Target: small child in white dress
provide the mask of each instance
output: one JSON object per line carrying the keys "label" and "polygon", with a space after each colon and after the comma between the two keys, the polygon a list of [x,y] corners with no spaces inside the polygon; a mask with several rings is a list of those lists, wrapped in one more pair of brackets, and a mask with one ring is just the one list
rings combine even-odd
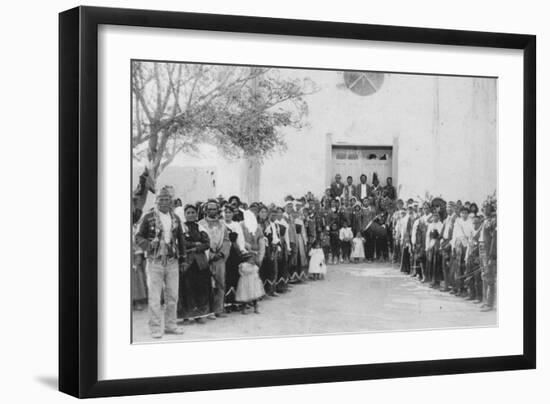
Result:
{"label": "small child in white dress", "polygon": [[316,240],[313,245],[309,253],[310,258],[309,267],[309,274],[312,275],[312,279],[315,280],[323,279],[327,271],[325,260],[325,255],[323,249],[321,248],[319,240]]}
{"label": "small child in white dress", "polygon": [[235,300],[242,303],[242,314],[247,314],[247,309],[249,304],[253,305],[255,314],[259,314],[257,301],[266,294],[259,275],[259,269],[255,261],[255,253],[247,252],[242,255],[243,261],[239,266],[239,271],[240,277],[238,281]]}
{"label": "small child in white dress", "polygon": [[353,238],[352,243],[352,251],[351,256],[350,256],[354,263],[360,262],[358,261],[360,260],[364,260],[365,258],[364,244],[364,240],[361,236],[360,232],[357,232],[355,238]]}

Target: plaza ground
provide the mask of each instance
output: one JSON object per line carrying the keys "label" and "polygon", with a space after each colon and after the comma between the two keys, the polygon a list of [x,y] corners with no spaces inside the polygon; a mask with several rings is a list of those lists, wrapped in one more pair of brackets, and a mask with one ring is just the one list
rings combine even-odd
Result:
{"label": "plaza ground", "polygon": [[[329,265],[325,281],[312,281],[294,286],[291,291],[280,296],[261,301],[259,305],[260,314],[254,314],[251,309],[246,316],[239,312],[231,313],[228,317],[209,320],[204,324],[191,323],[183,326],[184,335],[165,335],[161,341],[178,340],[185,341],[294,335],[357,332],[400,331],[409,330],[472,327],[488,327],[497,325],[497,311],[481,312],[479,305],[456,296],[433,289],[400,272],[396,265],[377,263]],[[147,324],[147,310],[133,312],[133,339],[135,343],[152,341]]]}

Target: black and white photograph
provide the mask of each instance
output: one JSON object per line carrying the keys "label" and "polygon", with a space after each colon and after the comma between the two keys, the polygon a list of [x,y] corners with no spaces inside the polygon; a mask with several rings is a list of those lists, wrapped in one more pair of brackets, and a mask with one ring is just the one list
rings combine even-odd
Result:
{"label": "black and white photograph", "polygon": [[497,77],[344,70],[133,59],[130,63],[131,143],[131,230],[132,250],[130,311],[132,343],[181,342],[235,339],[491,327],[498,327],[497,213],[498,185]]}

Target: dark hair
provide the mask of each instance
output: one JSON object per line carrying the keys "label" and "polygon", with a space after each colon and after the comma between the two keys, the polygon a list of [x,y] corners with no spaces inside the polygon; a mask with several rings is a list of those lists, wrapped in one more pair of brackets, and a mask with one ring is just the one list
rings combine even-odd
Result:
{"label": "dark hair", "polygon": [[354,178],[350,175],[351,176],[347,176],[347,179],[351,179],[349,178],[353,179]]}
{"label": "dark hair", "polygon": [[234,195],[228,198],[228,203],[232,203],[233,200],[236,200],[239,205],[241,204],[240,198],[238,196]]}
{"label": "dark hair", "polygon": [[489,203],[486,203],[483,205],[484,209],[485,209],[489,211],[489,213],[493,213],[496,209],[495,209],[494,205],[493,205]]}
{"label": "dark hair", "polygon": [[469,213],[470,213],[470,210],[467,208],[463,206],[460,210],[460,213],[464,212]]}
{"label": "dark hair", "polygon": [[195,205],[191,204],[186,204],[184,208],[184,213],[188,211],[190,209],[192,209],[196,212],[198,212],[198,208]]}
{"label": "dark hair", "polygon": [[470,212],[475,214],[476,216],[479,211],[479,208],[477,204],[474,202],[473,201],[470,205]]}

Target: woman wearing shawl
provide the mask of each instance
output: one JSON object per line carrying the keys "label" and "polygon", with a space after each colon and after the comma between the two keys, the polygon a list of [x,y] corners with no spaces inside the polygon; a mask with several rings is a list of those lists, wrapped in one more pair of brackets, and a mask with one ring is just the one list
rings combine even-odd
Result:
{"label": "woman wearing shawl", "polygon": [[275,220],[276,210],[268,211],[267,207],[263,206],[259,209],[258,218],[259,226],[265,238],[265,257],[260,268],[260,277],[267,295],[272,296],[277,296],[275,289],[275,285],[277,277],[278,267],[277,269],[279,250],[280,252],[280,241],[277,227],[275,224]]}
{"label": "woman wearing shawl", "polygon": [[297,280],[302,281],[306,281],[308,276],[307,274],[308,266],[307,251],[306,247],[308,242],[306,224],[305,226],[304,217],[302,211],[295,216],[294,223],[296,231],[296,259],[295,274]]}
{"label": "woman wearing shawl", "polygon": [[183,272],[180,277],[178,310],[181,317],[185,320],[194,320],[200,324],[204,323],[204,318],[213,314],[210,309],[211,287],[211,275],[206,251],[210,249],[210,241],[207,232],[198,225],[197,208],[193,205],[186,205],[184,212],[186,221],[182,227],[184,235],[185,261],[183,267]]}
{"label": "woman wearing shawl", "polygon": [[243,233],[245,248],[248,251],[256,252],[255,256],[256,264],[261,268],[265,255],[265,238],[262,230],[260,226],[255,212],[259,212],[260,206],[256,203],[252,203],[249,210],[244,211],[244,221],[240,224]]}
{"label": "woman wearing shawl", "polygon": [[276,209],[276,219],[274,223],[278,230],[280,243],[280,252],[278,256],[276,284],[275,285],[277,293],[284,293],[288,290],[289,274],[289,258],[291,250],[289,235],[289,224],[283,217],[284,210],[280,207]]}
{"label": "woman wearing shawl", "polygon": [[225,306],[229,308],[236,306],[235,295],[240,275],[239,274],[239,265],[242,261],[242,255],[245,251],[245,243],[242,228],[239,223],[233,221],[233,218],[235,209],[231,205],[227,204],[224,207],[224,223],[229,233],[229,239],[231,243],[230,250],[225,265]]}

